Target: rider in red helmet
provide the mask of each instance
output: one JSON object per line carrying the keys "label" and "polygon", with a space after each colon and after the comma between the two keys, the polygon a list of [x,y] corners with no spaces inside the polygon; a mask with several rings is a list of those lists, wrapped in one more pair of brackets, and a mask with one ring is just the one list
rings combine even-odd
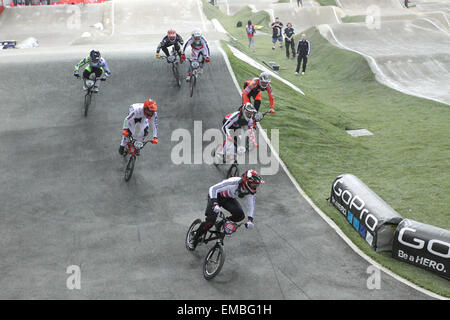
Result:
{"label": "rider in red helmet", "polygon": [[[128,116],[125,118],[122,133],[123,137],[119,149],[119,154],[123,155],[125,151],[125,145],[129,142],[132,135],[138,140],[142,141],[148,134],[149,121],[152,121],[153,129],[153,140],[151,141],[154,145],[158,143],[158,135],[157,131],[158,127],[157,105],[155,101],[151,99],[147,99],[144,103],[137,103],[130,106]],[[136,127],[139,122],[140,126],[140,129],[137,133]]]}
{"label": "rider in red helmet", "polygon": [[180,58],[182,54],[181,49],[182,45],[183,47],[184,42],[182,38],[174,29],[170,29],[160,43],[157,48],[156,55],[157,58],[161,58],[160,53],[161,49],[164,52],[167,57],[170,55],[168,48],[169,47],[174,46],[175,51],[177,52]]}
{"label": "rider in red helmet", "polygon": [[205,213],[206,219],[201,224],[192,241],[189,245],[191,249],[195,249],[201,236],[205,234],[215,223],[218,215],[222,210],[222,207],[232,214],[225,219],[235,222],[242,221],[245,217],[244,211],[236,198],[246,198],[247,215],[248,220],[245,226],[251,230],[254,226],[254,218],[255,195],[260,184],[263,184],[264,182],[260,175],[255,171],[251,169],[245,172],[241,177],[233,177],[222,181],[210,187],[209,190],[207,206]]}

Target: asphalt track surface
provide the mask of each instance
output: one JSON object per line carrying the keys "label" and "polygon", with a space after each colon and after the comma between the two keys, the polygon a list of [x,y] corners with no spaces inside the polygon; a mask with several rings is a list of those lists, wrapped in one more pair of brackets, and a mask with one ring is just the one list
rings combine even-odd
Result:
{"label": "asphalt track surface", "polygon": [[391,15],[379,17],[377,24],[355,23],[349,23],[335,24],[328,27],[320,26],[322,32],[331,43],[343,48],[353,50],[367,57],[370,64],[379,81],[393,88],[409,94],[427,98],[444,103],[450,104],[450,93],[442,88],[450,86],[450,58],[448,54],[450,46],[450,33],[445,18],[445,13],[441,12],[430,14],[417,13],[413,15],[405,9],[405,15]]}
{"label": "asphalt track surface", "polygon": [[[0,299],[429,299],[425,295],[382,273],[380,289],[368,290],[367,285],[369,264],[358,255],[323,221],[300,195],[282,170],[272,176],[265,176],[266,183],[258,193],[255,218],[256,228],[251,230],[242,229],[224,242],[227,256],[222,272],[213,280],[208,282],[203,278],[201,266],[208,247],[201,246],[192,254],[185,249],[184,240],[187,229],[194,219],[203,217],[208,187],[222,179],[225,172],[210,165],[175,165],[171,160],[171,152],[177,142],[171,141],[173,131],[182,127],[192,132],[194,121],[202,121],[203,129],[218,128],[224,115],[234,110],[239,104],[240,98],[221,54],[212,44],[213,58],[199,81],[197,94],[189,98],[186,84],[180,89],[176,88],[167,64],[155,59],[148,43],[138,48],[102,46],[102,51],[112,70],[112,77],[102,85],[87,118],[83,116],[81,82],[72,76],[72,68],[89,50],[89,46],[68,47],[56,55],[43,48],[16,53],[0,53],[1,95],[0,144],[0,196],[1,202]],[[159,144],[146,147],[137,162],[135,172],[130,182],[123,181],[124,162],[117,153],[122,125],[130,104],[143,101],[150,96],[159,104]],[[81,267],[81,290],[67,290],[67,270],[72,264]]]}

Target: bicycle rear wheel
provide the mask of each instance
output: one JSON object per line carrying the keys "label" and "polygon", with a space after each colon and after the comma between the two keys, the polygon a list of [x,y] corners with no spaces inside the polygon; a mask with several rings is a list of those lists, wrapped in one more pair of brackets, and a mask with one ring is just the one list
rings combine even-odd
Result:
{"label": "bicycle rear wheel", "polygon": [[124,177],[126,182],[128,182],[130,180],[133,173],[136,159],[137,158],[133,155],[132,155],[129,160],[126,167],[125,172],[125,177]]}
{"label": "bicycle rear wheel", "polygon": [[216,243],[216,245],[210,249],[208,253],[205,258],[203,266],[203,274],[206,280],[210,280],[219,274],[222,268],[225,261],[225,253],[223,248],[221,244]]}
{"label": "bicycle rear wheel", "polygon": [[87,92],[89,93],[86,93],[85,97],[84,106],[84,115],[87,116],[89,107],[91,102],[91,92]]}
{"label": "bicycle rear wheel", "polygon": [[194,251],[196,249],[192,249],[190,246],[191,241],[192,241],[195,234],[198,230],[202,221],[200,220],[202,219],[196,219],[190,226],[186,235],[185,242],[186,249],[190,251]]}

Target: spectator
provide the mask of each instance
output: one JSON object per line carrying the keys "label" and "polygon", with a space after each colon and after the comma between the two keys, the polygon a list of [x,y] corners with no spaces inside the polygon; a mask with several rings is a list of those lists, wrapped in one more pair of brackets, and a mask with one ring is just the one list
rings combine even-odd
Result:
{"label": "spectator", "polygon": [[248,46],[249,50],[251,45],[253,46],[253,51],[255,51],[255,42],[254,37],[255,31],[255,27],[249,19],[247,26],[246,25],[246,30],[248,38]]}
{"label": "spectator", "polygon": [[[306,35],[302,33],[301,38],[301,39],[298,44],[297,49],[297,66],[295,74],[298,75],[300,68],[301,63],[302,65],[302,74],[304,74],[306,70],[306,66],[308,58],[310,54],[310,42],[306,39]],[[303,65],[302,63],[303,60]]]}
{"label": "spectator", "polygon": [[283,41],[282,30],[283,24],[280,22],[278,17],[276,17],[274,22],[271,24],[272,30],[273,28],[272,42],[273,44],[272,49],[275,50],[275,46],[277,41],[279,41],[279,45],[281,49],[283,46]]}
{"label": "spectator", "polygon": [[297,4],[299,8],[301,4],[302,8],[303,7],[302,0],[297,0]]}
{"label": "spectator", "polygon": [[409,8],[409,2],[408,4],[409,0],[405,0],[404,3],[405,7],[408,8]]}
{"label": "spectator", "polygon": [[295,50],[294,30],[291,23],[288,23],[287,26],[284,31],[285,38],[286,54],[287,59],[289,59],[290,53],[290,48],[292,52],[292,58],[294,59],[296,55]]}

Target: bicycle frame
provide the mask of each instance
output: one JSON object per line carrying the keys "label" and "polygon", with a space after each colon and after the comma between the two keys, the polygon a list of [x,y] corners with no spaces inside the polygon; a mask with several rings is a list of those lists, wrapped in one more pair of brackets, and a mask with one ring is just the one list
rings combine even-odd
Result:
{"label": "bicycle frame", "polygon": [[[223,246],[223,241],[226,235],[225,231],[223,230],[223,226],[226,220],[225,216],[223,212],[220,212],[219,216],[217,216],[221,219],[215,223],[214,227],[216,227],[216,230],[211,230],[210,228],[202,241],[202,242],[206,244],[211,241],[218,240]],[[238,229],[243,223],[238,223],[240,224],[236,224]]]}
{"label": "bicycle frame", "polygon": [[[106,79],[101,78],[103,77],[97,77],[94,73],[94,79],[87,79],[83,77],[81,77],[81,80],[83,80],[83,82],[87,89],[86,95],[89,94],[91,94],[96,82],[100,79],[101,81],[105,81]],[[88,85],[87,81],[92,81],[92,85]]]}
{"label": "bicycle frame", "polygon": [[128,155],[137,156],[137,151],[143,149],[145,145],[149,142],[150,142],[150,140],[144,141],[143,144],[142,148],[138,149],[134,145],[137,140],[133,137],[132,136],[130,140],[127,144],[127,153],[124,155],[126,156]]}

